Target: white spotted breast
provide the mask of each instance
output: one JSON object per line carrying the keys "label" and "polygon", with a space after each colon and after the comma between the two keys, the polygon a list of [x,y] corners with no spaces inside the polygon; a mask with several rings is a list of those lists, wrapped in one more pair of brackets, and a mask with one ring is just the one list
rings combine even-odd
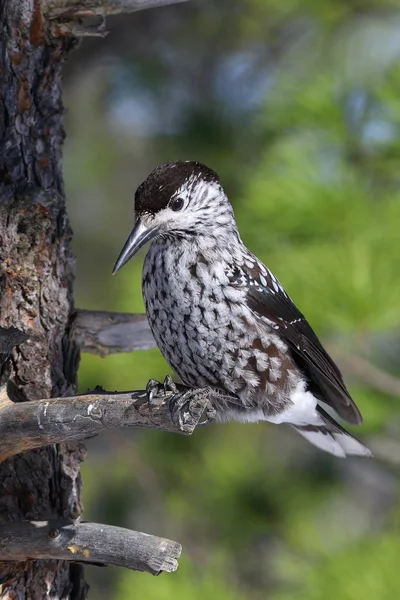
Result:
{"label": "white spotted breast", "polygon": [[282,356],[282,343],[269,326],[256,317],[246,305],[246,290],[229,284],[229,273],[231,266],[226,261],[226,252],[218,253],[214,247],[209,255],[195,243],[185,239],[171,240],[167,239],[156,240],[151,246],[144,262],[143,275],[143,292],[149,323],[158,346],[166,359],[184,383],[194,387],[217,386],[239,395],[243,402],[243,408],[254,408],[259,405],[266,406],[266,396],[274,403],[274,413],[287,398],[289,382],[285,360],[290,362],[288,357]]}

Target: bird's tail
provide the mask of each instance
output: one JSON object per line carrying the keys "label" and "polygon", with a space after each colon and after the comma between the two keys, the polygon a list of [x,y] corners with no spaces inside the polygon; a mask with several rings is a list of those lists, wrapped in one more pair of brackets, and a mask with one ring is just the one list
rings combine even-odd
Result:
{"label": "bird's tail", "polygon": [[319,425],[293,426],[297,431],[311,443],[321,449],[338,457],[344,458],[349,455],[354,455],[372,457],[372,452],[365,446],[343,428],[327,413],[319,406],[316,406],[319,413],[323,424]]}

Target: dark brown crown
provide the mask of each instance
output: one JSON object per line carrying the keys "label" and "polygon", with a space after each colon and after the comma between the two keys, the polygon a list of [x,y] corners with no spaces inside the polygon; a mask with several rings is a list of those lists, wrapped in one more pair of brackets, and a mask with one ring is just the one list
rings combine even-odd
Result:
{"label": "dark brown crown", "polygon": [[145,213],[154,214],[166,207],[171,199],[182,186],[190,180],[195,185],[196,181],[215,182],[219,182],[219,178],[217,174],[202,163],[195,161],[178,161],[162,164],[156,167],[138,188],[135,195],[135,209],[137,216]]}

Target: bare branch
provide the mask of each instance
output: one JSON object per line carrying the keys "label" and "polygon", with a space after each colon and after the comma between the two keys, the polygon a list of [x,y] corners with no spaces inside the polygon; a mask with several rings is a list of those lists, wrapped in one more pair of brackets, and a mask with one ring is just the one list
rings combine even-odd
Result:
{"label": "bare branch", "polygon": [[66,520],[16,522],[0,526],[0,561],[25,561],[33,559],[52,559],[120,566],[157,575],[162,572],[171,572],[176,570],[178,566],[177,560],[181,553],[181,545],[177,542],[143,533],[97,523],[79,522],[72,523]]}
{"label": "bare branch", "polygon": [[91,16],[103,16],[140,11],[146,9],[153,8],[176,3],[186,2],[188,0],[45,0],[44,5],[45,14],[49,18],[56,19],[61,17],[71,19],[81,18]]}
{"label": "bare branch", "polygon": [[176,3],[186,2],[188,0],[42,0],[44,16],[51,25],[52,33],[55,37],[64,36],[72,36],[76,37],[91,36],[98,36],[103,37],[107,34],[105,22],[106,16],[124,13],[134,12],[146,9],[153,8]]}
{"label": "bare branch", "polygon": [[342,354],[336,349],[332,349],[332,354],[335,358],[340,368],[344,374],[357,379],[376,390],[380,391],[391,396],[400,397],[400,379],[393,376],[377,367],[364,358],[357,356]]}
{"label": "bare branch", "polygon": [[27,402],[11,402],[4,387],[0,393],[0,462],[16,454],[53,444],[75,440],[83,440],[96,435],[105,429],[117,427],[143,427],[190,435],[194,430],[204,412],[210,412],[207,396],[211,390],[190,390],[182,386],[177,386],[177,392],[165,391],[160,386],[153,396],[150,405],[147,400],[147,392],[142,391],[107,393],[97,389],[94,393],[63,398],[45,399]]}
{"label": "bare branch", "polygon": [[71,333],[75,341],[82,351],[100,355],[104,357],[111,353],[126,352],[154,348],[156,344],[152,334],[145,314],[116,313],[101,311],[78,310],[73,325]]}

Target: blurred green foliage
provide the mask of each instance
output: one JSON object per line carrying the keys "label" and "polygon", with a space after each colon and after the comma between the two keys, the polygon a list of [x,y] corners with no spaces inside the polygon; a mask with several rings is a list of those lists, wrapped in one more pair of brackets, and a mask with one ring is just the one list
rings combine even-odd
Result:
{"label": "blurred green foliage", "polygon": [[[65,157],[67,189],[78,257],[77,304],[85,308],[143,312],[140,286],[142,255],[111,279],[111,267],[132,225],[132,191],[158,162],[180,158],[200,159],[219,172],[232,201],[243,240],[276,274],[322,338],[343,355],[362,357],[396,376],[400,366],[400,190],[399,186],[400,130],[400,6],[388,0],[350,2],[343,0],[219,0],[170,7],[109,21],[110,37],[80,48],[67,68],[66,90],[68,142]],[[400,401],[360,377],[346,378],[366,421],[358,432],[376,453],[376,459],[341,461],[316,450],[289,430],[267,425],[216,424],[197,431],[191,439],[155,432],[116,431],[88,443],[90,452],[83,468],[86,518],[134,528],[181,541],[185,551],[177,573],[156,578],[115,569],[90,571],[94,598],[179,600],[306,599],[377,600],[398,597],[400,589],[397,570],[400,541],[398,466],[400,462]],[[142,389],[150,377],[161,379],[171,371],[157,350],[101,358],[83,355],[79,379],[82,390],[100,383],[107,389]]]}

